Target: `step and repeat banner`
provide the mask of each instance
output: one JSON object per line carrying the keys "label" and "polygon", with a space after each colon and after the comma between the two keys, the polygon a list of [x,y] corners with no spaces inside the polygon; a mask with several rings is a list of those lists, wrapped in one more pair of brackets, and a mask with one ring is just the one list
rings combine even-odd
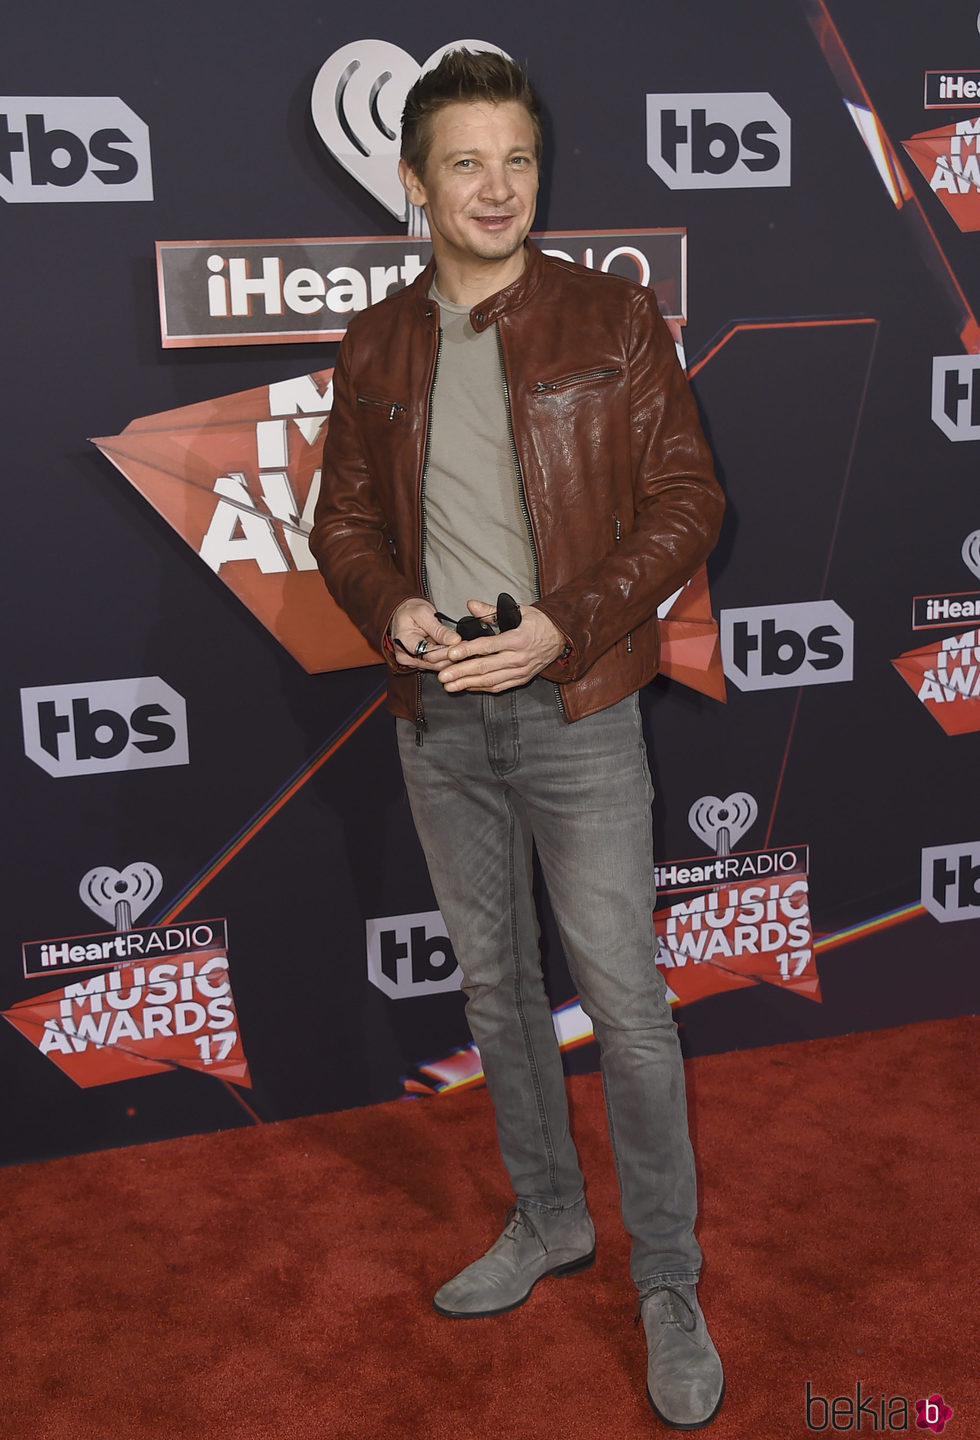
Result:
{"label": "step and repeat banner", "polygon": [[[745,0],[531,8],[506,0],[478,18],[437,0],[418,16],[386,0],[357,4],[204,0],[187,13],[100,0],[69,17],[49,0],[16,0],[0,95],[4,366],[5,645],[2,735],[9,783],[0,977],[1,1160],[6,1163],[389,1100],[438,1096],[482,1079],[464,1021],[458,964],[437,911],[403,792],[379,660],[326,594],[307,549],[338,343],[351,316],[417,276],[429,255],[424,217],[407,204],[396,175],[398,120],[407,87],[447,46],[496,47],[525,62],[546,103],[545,175],[534,233],[544,249],[653,287],[689,372],[730,503],[722,539],[706,568],[662,606],[664,672],[642,695],[656,790],[658,954],[688,1055],[972,1012],[980,939],[980,24],[977,1]],[[571,1068],[595,1068],[598,1056],[542,895],[543,947],[559,1037]]]}

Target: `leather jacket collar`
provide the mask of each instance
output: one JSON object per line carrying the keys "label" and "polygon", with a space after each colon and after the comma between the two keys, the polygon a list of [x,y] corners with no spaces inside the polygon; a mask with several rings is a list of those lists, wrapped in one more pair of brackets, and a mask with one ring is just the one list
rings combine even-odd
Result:
{"label": "leather jacket collar", "polygon": [[[502,316],[517,311],[532,298],[541,281],[543,265],[541,250],[529,240],[525,242],[526,263],[522,274],[509,285],[472,307],[469,318],[475,330],[480,331],[493,324]],[[431,259],[422,273],[413,283],[416,304],[422,319],[429,320],[433,312],[430,291],[435,272],[435,260]]]}

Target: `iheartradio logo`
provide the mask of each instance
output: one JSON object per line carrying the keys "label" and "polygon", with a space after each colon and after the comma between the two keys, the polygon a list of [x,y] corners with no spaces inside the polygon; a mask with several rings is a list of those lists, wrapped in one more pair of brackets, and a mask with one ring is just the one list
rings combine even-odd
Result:
{"label": "iheartradio logo", "polygon": [[691,829],[712,849],[719,854],[727,855],[754,823],[758,814],[758,807],[755,798],[746,792],[735,792],[723,800],[713,796],[704,796],[695,801],[689,811],[688,819]]}
{"label": "iheartradio logo", "polygon": [[401,115],[408,91],[420,76],[434,68],[446,53],[459,49],[494,52],[511,58],[497,46],[482,40],[455,40],[440,48],[421,65],[399,46],[386,40],[369,39],[352,42],[333,53],[317,73],[311,96],[311,109],[316,130],[333,156],[359,183],[399,220],[408,220],[410,236],[426,236],[428,232],[422,210],[410,205],[397,173],[400,144]]}
{"label": "iheartradio logo", "polygon": [[87,907],[119,931],[131,929],[134,922],[162,891],[162,875],[158,868],[147,862],[133,862],[121,872],[110,866],[104,865],[95,867],[85,874],[79,886],[79,896]]}

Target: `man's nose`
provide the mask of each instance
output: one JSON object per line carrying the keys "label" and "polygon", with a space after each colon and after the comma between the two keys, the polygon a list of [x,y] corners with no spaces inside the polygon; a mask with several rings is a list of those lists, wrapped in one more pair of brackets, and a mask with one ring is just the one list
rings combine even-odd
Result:
{"label": "man's nose", "polygon": [[483,182],[481,189],[481,196],[486,199],[503,200],[508,199],[512,192],[512,181],[510,172],[505,164],[489,164],[484,168]]}

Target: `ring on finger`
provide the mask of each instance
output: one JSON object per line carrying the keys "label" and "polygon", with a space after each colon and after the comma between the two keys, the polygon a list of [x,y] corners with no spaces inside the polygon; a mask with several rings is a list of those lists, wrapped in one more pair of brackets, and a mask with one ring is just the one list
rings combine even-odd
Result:
{"label": "ring on finger", "polygon": [[429,644],[428,639],[424,638],[419,641],[415,649],[415,656],[420,659],[425,657]]}

